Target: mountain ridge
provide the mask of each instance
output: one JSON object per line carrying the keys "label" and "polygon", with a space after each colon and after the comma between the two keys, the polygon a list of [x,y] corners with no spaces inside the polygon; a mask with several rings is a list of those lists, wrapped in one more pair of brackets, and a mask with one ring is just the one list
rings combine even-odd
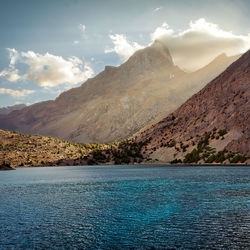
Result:
{"label": "mountain ridge", "polygon": [[119,140],[129,137],[151,124],[157,122],[170,113],[194,93],[200,89],[210,80],[211,80],[236,58],[227,58],[223,63],[205,68],[190,74],[186,73],[174,64],[168,49],[158,41],[149,46],[136,52],[123,64],[118,67],[107,67],[95,77],[88,80],[79,87],[71,89],[61,94],[53,101],[48,101],[32,105],[20,111],[4,116],[0,116],[0,127],[5,129],[14,130],[26,133],[38,134],[56,137],[76,142],[107,142]]}
{"label": "mountain ridge", "polygon": [[26,107],[26,105],[24,104],[16,104],[14,105],[0,108],[0,115],[6,115],[12,112],[12,111],[19,110],[20,110]]}

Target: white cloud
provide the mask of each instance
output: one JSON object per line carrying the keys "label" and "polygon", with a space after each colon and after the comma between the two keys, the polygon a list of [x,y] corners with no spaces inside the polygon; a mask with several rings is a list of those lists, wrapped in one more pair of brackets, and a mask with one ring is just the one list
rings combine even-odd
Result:
{"label": "white cloud", "polygon": [[17,69],[12,68],[14,67],[10,67],[10,68],[6,70],[5,68],[4,70],[0,72],[0,79],[1,77],[6,79],[11,82],[15,82],[21,79],[21,76],[19,74],[19,70]]}
{"label": "white cloud", "polygon": [[10,61],[9,66],[12,70],[15,66],[15,64],[19,57],[19,55],[17,51],[13,48],[12,49],[8,48],[7,50],[9,51],[9,55]]}
{"label": "white cloud", "polygon": [[72,43],[75,45],[79,44],[79,42],[80,41],[76,40]]}
{"label": "white cloud", "polygon": [[4,76],[8,75],[9,72],[6,70],[4,70],[0,72],[0,77],[6,77]]}
{"label": "white cloud", "polygon": [[144,47],[135,42],[128,41],[127,37],[125,35],[121,34],[116,34],[114,35],[109,35],[109,36],[112,41],[114,45],[114,47],[110,49],[105,49],[104,53],[117,53],[122,61],[125,61],[136,51],[143,48]]}
{"label": "white cloud", "polygon": [[15,65],[19,57],[19,56],[18,52],[14,49],[10,49],[8,48],[10,62],[9,64],[9,68],[4,70],[0,72],[0,78],[3,77],[7,79],[7,80],[11,82],[15,82],[19,80],[21,78],[19,74],[19,70],[17,69],[15,69]]}
{"label": "white cloud", "polygon": [[79,27],[82,32],[84,32],[86,30],[86,26],[84,24],[80,24]]}
{"label": "white cloud", "polygon": [[207,64],[217,56],[224,52],[229,56],[243,53],[250,48],[250,36],[236,35],[229,31],[224,31],[216,24],[208,22],[202,17],[194,22],[191,21],[187,30],[175,32],[165,23],[156,29],[151,35],[151,40],[160,40],[166,44],[170,51],[174,61],[180,67],[191,71],[196,70]]}
{"label": "white cloud", "polygon": [[157,39],[162,38],[162,36],[172,35],[174,32],[173,30],[169,28],[168,24],[165,22],[159,27],[157,27],[155,31],[151,34],[151,38],[153,41]]}
{"label": "white cloud", "polygon": [[157,12],[161,10],[162,8],[163,7],[158,7],[154,9],[153,12]]}
{"label": "white cloud", "polygon": [[79,24],[79,28],[81,31],[81,35],[83,39],[88,39],[88,36],[86,30],[86,26],[83,24]]}
{"label": "white cloud", "polygon": [[20,78],[21,80],[21,76],[19,74],[19,70],[18,69],[14,69],[14,70],[9,72],[8,75],[7,80],[11,82],[15,82],[19,80]]}
{"label": "white cloud", "polygon": [[[18,52],[13,49],[8,49],[10,53],[10,63],[9,68],[4,70],[0,73],[0,77],[3,77],[9,81],[14,82],[20,80],[32,80],[37,84],[43,87],[52,87],[57,86],[63,84],[73,85],[84,81],[93,75],[93,71],[89,64],[87,63],[84,64],[79,58],[75,57],[71,57],[66,60],[60,56],[56,56],[49,53],[43,55],[32,51],[24,52]],[[27,71],[22,75],[20,75],[18,69],[15,68],[17,63],[21,63],[27,65],[28,67]]]}
{"label": "white cloud", "polygon": [[35,92],[34,90],[25,90],[27,89],[21,90],[15,90],[4,88],[0,88],[0,94],[8,94],[15,98],[25,97],[26,96]]}

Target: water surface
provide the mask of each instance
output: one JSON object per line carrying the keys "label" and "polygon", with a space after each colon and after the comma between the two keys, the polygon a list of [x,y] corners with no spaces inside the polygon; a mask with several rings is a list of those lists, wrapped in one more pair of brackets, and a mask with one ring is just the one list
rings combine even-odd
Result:
{"label": "water surface", "polygon": [[239,167],[180,167],[158,166],[87,166],[73,167],[24,168],[13,171],[0,171],[0,249],[39,249],[52,248],[57,249],[80,248],[119,249],[134,248],[138,249],[153,248],[160,249],[167,248],[184,249],[205,248],[223,249],[221,248],[247,249],[250,245],[250,167],[243,166]]}

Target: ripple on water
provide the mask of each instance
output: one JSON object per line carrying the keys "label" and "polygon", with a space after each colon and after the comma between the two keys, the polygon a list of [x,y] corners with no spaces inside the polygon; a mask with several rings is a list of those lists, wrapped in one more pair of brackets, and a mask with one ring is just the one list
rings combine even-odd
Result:
{"label": "ripple on water", "polygon": [[29,249],[36,248],[40,249],[49,248],[61,249],[66,248],[99,248],[103,249],[112,248],[177,248],[184,249],[195,248],[220,249],[224,248],[243,249],[249,249],[250,242],[250,167],[188,167],[184,168],[164,167],[120,167],[77,167],[20,169],[6,173],[0,175],[0,249],[17,248]]}

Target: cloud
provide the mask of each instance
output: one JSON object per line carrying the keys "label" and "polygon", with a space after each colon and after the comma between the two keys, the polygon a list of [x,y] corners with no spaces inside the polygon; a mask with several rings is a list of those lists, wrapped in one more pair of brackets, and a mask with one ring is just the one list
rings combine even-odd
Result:
{"label": "cloud", "polygon": [[151,38],[153,41],[157,39],[165,43],[169,49],[175,63],[180,67],[189,71],[193,71],[206,65],[217,56],[225,52],[229,56],[243,53],[250,48],[250,35],[246,36],[242,35],[236,35],[229,31],[224,31],[216,24],[208,22],[203,18],[189,23],[189,28],[185,30],[177,32],[169,28],[169,27],[165,22],[151,34]]}
{"label": "cloud", "polygon": [[121,34],[116,34],[114,35],[109,35],[109,36],[112,41],[114,45],[114,47],[110,49],[105,49],[104,53],[117,53],[120,58],[123,62],[125,61],[136,51],[143,48],[144,47],[135,42],[128,41],[127,37],[125,35]]}
{"label": "cloud", "polygon": [[72,43],[75,45],[79,44],[79,42],[80,41],[76,40]]}
{"label": "cloud", "polygon": [[4,77],[8,75],[9,72],[6,70],[4,70],[0,72],[0,77]]}
{"label": "cloud", "polygon": [[173,34],[175,32],[171,29],[169,29],[169,27],[167,23],[165,22],[159,27],[157,27],[155,31],[151,34],[151,38],[153,41],[158,39],[162,39],[163,36],[165,35],[165,36]]}
{"label": "cloud", "polygon": [[19,57],[18,52],[14,49],[10,49],[8,48],[10,62],[9,64],[9,68],[4,70],[0,72],[0,78],[3,77],[7,79],[7,80],[11,82],[15,82],[19,80],[21,78],[19,74],[19,70],[15,68],[16,61],[17,61]]}
{"label": "cloud", "polygon": [[19,75],[19,71],[20,70],[16,69],[9,68],[7,71],[6,69],[0,72],[0,79],[1,77],[6,79],[11,82],[15,82],[19,80],[20,78],[21,80],[21,76]]}
{"label": "cloud", "polygon": [[83,24],[79,24],[79,29],[81,30],[81,34],[83,39],[88,39],[88,36],[86,30],[86,26]]}
{"label": "cloud", "polygon": [[31,94],[35,92],[34,90],[26,90],[26,89],[19,91],[21,90],[15,90],[4,88],[0,88],[0,94],[8,94],[15,98],[25,97],[26,96]]}
{"label": "cloud", "polygon": [[8,72],[8,75],[7,80],[11,82],[15,82],[22,78],[19,74],[19,70],[18,69],[14,69],[14,70]]}
{"label": "cloud", "polygon": [[[64,84],[73,85],[86,80],[93,75],[93,71],[89,64],[87,63],[84,64],[83,61],[76,57],[71,57],[66,60],[60,56],[56,56],[49,53],[43,54],[36,53],[32,51],[24,52],[19,52],[14,49],[8,49],[10,56],[10,61],[9,68],[4,70],[0,73],[0,77],[4,77],[6,79],[11,82],[15,82],[19,80],[31,80],[40,86],[48,88],[53,87]],[[20,64],[24,64],[28,67],[27,71],[21,76],[19,72],[15,65],[20,63]]]}
{"label": "cloud", "polygon": [[82,32],[84,32],[86,30],[86,26],[82,24],[80,24],[79,27]]}
{"label": "cloud", "polygon": [[158,7],[154,9],[153,12],[157,12],[161,10],[162,8],[163,7]]}
{"label": "cloud", "polygon": [[6,49],[9,51],[9,55],[10,61],[9,66],[12,70],[15,66],[15,64],[19,57],[19,55],[17,51],[13,48],[12,49],[8,48]]}

